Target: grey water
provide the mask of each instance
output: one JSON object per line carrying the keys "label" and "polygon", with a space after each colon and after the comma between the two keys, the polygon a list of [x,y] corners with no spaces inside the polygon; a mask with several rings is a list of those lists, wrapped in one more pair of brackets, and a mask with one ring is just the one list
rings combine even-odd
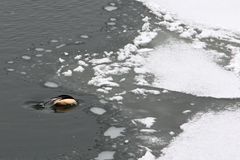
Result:
{"label": "grey water", "polygon": [[[65,51],[70,52],[82,51],[83,52],[89,51],[93,52],[116,49],[124,45],[136,35],[138,27],[142,22],[136,20],[132,21],[127,18],[127,14],[132,14],[132,18],[140,13],[132,11],[133,4],[129,5],[120,1],[113,2],[121,8],[117,10],[113,13],[103,9],[105,6],[109,6],[111,1],[107,0],[101,0],[97,1],[93,0],[47,1],[30,0],[16,1],[7,1],[4,0],[0,2],[0,61],[1,68],[0,73],[0,89],[1,100],[0,127],[0,159],[8,160],[19,159],[82,159],[88,159],[96,157],[101,150],[101,146],[98,142],[99,137],[109,124],[103,124],[103,121],[88,111],[89,106],[107,106],[99,103],[97,95],[78,92],[62,87],[54,89],[45,87],[41,81],[52,75],[55,70],[55,61],[61,53]],[[25,106],[26,101],[40,101],[61,94],[70,94],[82,100],[83,104],[72,112],[61,114],[52,114],[39,112]],[[118,20],[119,25],[117,31],[107,24],[110,18],[114,18]],[[40,53],[46,55],[40,60],[36,59],[37,52],[42,48],[48,49],[49,52]],[[130,28],[128,33],[118,35],[120,31],[125,29],[124,23],[127,23]],[[43,67],[38,67],[36,72],[30,69],[37,63],[43,65]],[[32,57],[28,62],[25,57]],[[60,46],[57,51],[56,46]],[[9,72],[13,68],[14,72]],[[112,109],[106,108],[107,111]]]}
{"label": "grey water", "polygon": [[[0,128],[0,159],[6,160],[59,159],[80,159],[84,160],[93,159],[102,151],[116,151],[114,156],[115,160],[137,159],[143,155],[145,150],[140,146],[146,146],[152,149],[156,157],[161,153],[161,149],[167,146],[171,140],[181,132],[180,125],[186,122],[193,115],[199,112],[205,112],[209,110],[220,110],[229,105],[235,104],[238,100],[203,98],[176,92],[153,96],[141,97],[130,94],[126,94],[122,105],[109,102],[102,103],[101,98],[95,91],[93,87],[87,85],[86,79],[93,74],[89,68],[84,75],[68,77],[56,77],[56,71],[60,66],[59,57],[64,57],[64,64],[71,67],[77,65],[72,59],[79,54],[91,59],[91,54],[98,53],[99,58],[104,51],[115,51],[132,41],[142,26],[142,18],[146,16],[154,17],[147,9],[137,2],[129,0],[122,1],[118,0],[56,0],[52,1],[42,0],[31,0],[13,1],[1,0],[0,5],[0,93],[1,97]],[[70,112],[57,114],[37,111],[25,104],[29,101],[41,101],[61,94],[69,94],[81,100],[81,104]],[[156,117],[157,121],[153,127],[158,132],[150,134],[140,132],[141,126],[132,125],[130,120],[143,117]],[[103,136],[104,131],[110,126],[125,127],[126,131],[123,136],[115,140]],[[150,45],[155,46],[174,34],[166,31],[162,31]],[[90,107],[102,107],[108,112],[100,117],[90,112]],[[51,88],[44,86],[45,81],[53,81],[58,83],[59,87]],[[134,88],[134,84],[130,81],[125,83],[125,88]],[[192,110],[187,114],[182,113],[186,110]],[[169,135],[172,130],[176,135]],[[108,10],[107,6],[113,9]]]}

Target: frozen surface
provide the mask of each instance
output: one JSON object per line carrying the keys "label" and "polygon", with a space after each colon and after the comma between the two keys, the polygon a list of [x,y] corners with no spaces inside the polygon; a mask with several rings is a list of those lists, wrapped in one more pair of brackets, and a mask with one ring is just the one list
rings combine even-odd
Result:
{"label": "frozen surface", "polygon": [[51,88],[57,88],[58,86],[59,85],[53,82],[48,82],[50,81],[46,82],[45,81],[44,86]]}
{"label": "frozen surface", "polygon": [[183,132],[177,137],[172,142],[167,148],[163,149],[163,155],[157,160],[229,160],[238,160],[240,156],[239,148],[240,146],[239,135],[240,137],[240,128],[239,124],[240,118],[240,111],[238,110],[236,111],[223,111],[216,113],[211,112],[200,115],[195,116],[195,118],[189,122],[181,126]]}
{"label": "frozen surface", "polygon": [[153,86],[170,90],[182,92],[199,96],[213,97],[220,98],[229,98],[240,97],[240,81],[239,77],[232,72],[225,69],[214,62],[216,60],[211,55],[218,55],[218,52],[208,51],[201,49],[194,48],[194,46],[186,43],[173,41],[173,42],[160,46],[150,54],[146,61],[145,68],[156,77]]}
{"label": "frozen surface", "polygon": [[105,131],[104,136],[110,136],[111,139],[118,138],[116,137],[123,136],[121,133],[125,131],[125,128],[121,127],[117,128],[118,127],[111,127]]}
{"label": "frozen surface", "polygon": [[186,20],[187,22],[192,23],[192,22],[201,24],[213,27],[219,27],[227,29],[231,29],[235,30],[240,31],[240,22],[238,21],[236,15],[240,15],[239,4],[240,6],[240,1],[236,0],[220,0],[222,1],[214,0],[187,0],[183,1],[175,0],[139,0],[145,3],[148,3],[151,8],[158,8],[162,10],[168,11],[173,14],[177,14],[175,15],[180,19]]}
{"label": "frozen surface", "polygon": [[137,122],[141,123],[147,127],[147,128],[151,128],[155,122],[156,120],[156,118],[152,117],[145,117],[147,118],[138,119],[134,119],[133,122]]}
{"label": "frozen surface", "polygon": [[93,107],[89,110],[95,114],[99,115],[103,115],[106,111],[105,109],[97,107]]}
{"label": "frozen surface", "polygon": [[95,158],[95,160],[110,160],[114,159],[114,157],[115,151],[104,151],[100,153],[99,153],[98,157]]}
{"label": "frozen surface", "polygon": [[145,155],[138,159],[139,160],[156,160],[155,156],[148,150],[147,150],[145,154]]}

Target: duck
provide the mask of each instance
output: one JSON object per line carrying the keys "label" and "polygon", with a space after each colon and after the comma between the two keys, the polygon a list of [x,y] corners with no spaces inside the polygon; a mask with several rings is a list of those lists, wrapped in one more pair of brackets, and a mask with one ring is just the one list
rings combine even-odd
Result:
{"label": "duck", "polygon": [[48,102],[49,105],[50,103],[51,108],[56,112],[66,112],[70,110],[78,105],[78,101],[73,97],[68,95],[59,95],[59,96],[51,98]]}

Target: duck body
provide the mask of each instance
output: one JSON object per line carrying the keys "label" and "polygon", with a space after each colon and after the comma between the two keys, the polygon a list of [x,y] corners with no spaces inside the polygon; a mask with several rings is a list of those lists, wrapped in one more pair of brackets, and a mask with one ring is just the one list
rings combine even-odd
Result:
{"label": "duck body", "polygon": [[74,106],[75,108],[78,104],[77,100],[72,97],[73,96],[65,95],[59,95],[59,96],[52,98],[49,102],[51,106],[52,109],[56,112],[65,112],[73,108]]}

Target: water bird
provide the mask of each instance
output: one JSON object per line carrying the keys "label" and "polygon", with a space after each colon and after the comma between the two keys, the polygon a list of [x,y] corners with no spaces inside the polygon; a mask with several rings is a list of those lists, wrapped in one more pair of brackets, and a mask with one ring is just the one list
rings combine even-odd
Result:
{"label": "water bird", "polygon": [[51,108],[56,112],[66,112],[72,109],[72,108],[77,106],[78,105],[78,101],[74,98],[72,96],[66,95],[59,95],[59,96],[51,98],[45,105],[47,104],[50,105]]}
{"label": "water bird", "polygon": [[46,101],[30,101],[26,102],[26,104],[37,110],[52,110],[56,113],[60,113],[67,112],[71,110],[76,107],[79,103],[74,97],[67,95],[60,95],[49,99]]}

